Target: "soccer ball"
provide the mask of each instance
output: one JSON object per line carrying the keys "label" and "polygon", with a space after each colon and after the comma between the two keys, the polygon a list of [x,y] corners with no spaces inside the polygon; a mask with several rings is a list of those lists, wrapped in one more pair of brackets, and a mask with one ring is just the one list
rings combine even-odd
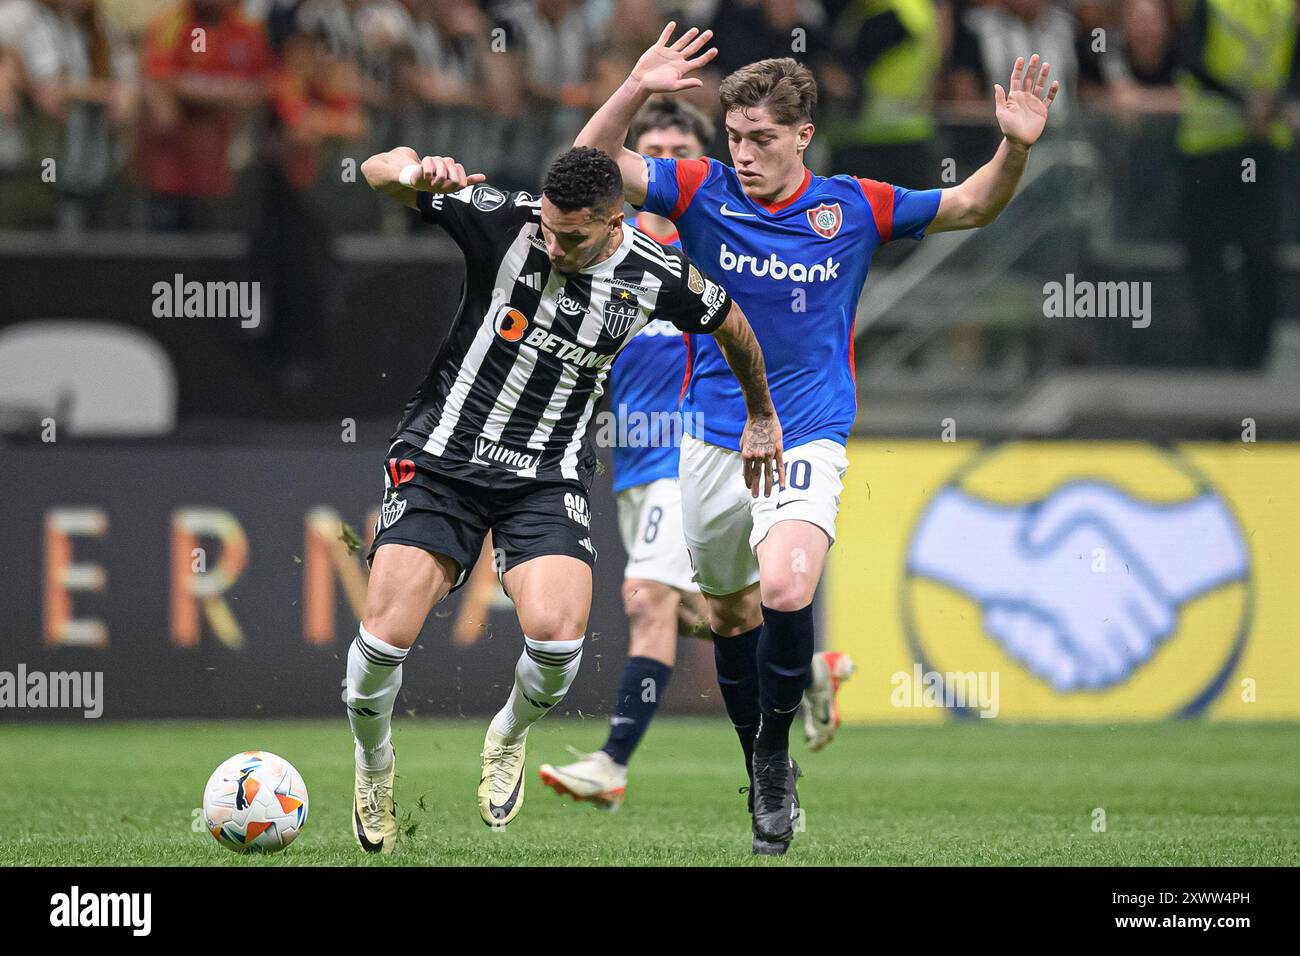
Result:
{"label": "soccer ball", "polygon": [[289,762],[270,752],[248,751],[233,756],[221,764],[209,778],[204,792],[203,809],[207,829],[221,845],[235,852],[277,852],[289,845],[299,834],[307,818],[308,794],[303,778]]}

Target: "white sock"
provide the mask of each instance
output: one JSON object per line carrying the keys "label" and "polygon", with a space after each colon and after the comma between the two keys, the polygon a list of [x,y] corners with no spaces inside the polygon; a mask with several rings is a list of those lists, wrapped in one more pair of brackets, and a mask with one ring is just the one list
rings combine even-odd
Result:
{"label": "white sock", "polygon": [[514,686],[506,705],[495,715],[490,729],[512,743],[526,735],[529,726],[542,716],[565,696],[579,668],[582,654],[583,637],[565,641],[538,641],[525,636],[525,648],[516,666]]}
{"label": "white sock", "polygon": [[395,700],[401,685],[402,664],[409,651],[386,643],[359,626],[358,635],[350,647],[348,655],[345,700],[356,745],[356,761],[364,770],[377,771],[386,769],[392,762],[391,721]]}

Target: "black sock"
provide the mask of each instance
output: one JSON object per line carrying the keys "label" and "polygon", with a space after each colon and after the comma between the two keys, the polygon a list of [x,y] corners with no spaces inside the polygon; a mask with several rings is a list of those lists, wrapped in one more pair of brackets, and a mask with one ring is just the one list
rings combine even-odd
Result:
{"label": "black sock", "polygon": [[626,765],[648,727],[671,676],[673,667],[649,658],[632,656],[626,661],[607,741],[601,749],[618,764]]}
{"label": "black sock", "polygon": [[761,750],[788,751],[789,730],[803,695],[811,680],[811,661],[814,650],[814,620],[812,604],[796,611],[775,611],[763,605],[764,624],[757,645],[757,655],[760,708],[762,717],[757,743]]}
{"label": "black sock", "polygon": [[757,650],[761,626],[733,637],[723,637],[712,632],[718,684],[730,719],[740,741],[744,754],[747,773],[752,775],[752,756],[755,736],[760,722],[760,714],[758,690]]}

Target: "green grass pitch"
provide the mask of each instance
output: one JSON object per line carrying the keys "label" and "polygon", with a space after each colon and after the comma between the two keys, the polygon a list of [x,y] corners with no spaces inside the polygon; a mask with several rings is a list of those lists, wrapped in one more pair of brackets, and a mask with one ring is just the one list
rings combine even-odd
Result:
{"label": "green grass pitch", "polygon": [[[922,728],[847,727],[821,755],[794,751],[807,772],[801,786],[807,825],[785,858],[752,858],[736,741],[724,721],[663,719],[655,723],[632,765],[627,804],[611,814],[555,795],[536,779],[539,764],[568,760],[564,744],[594,749],[603,741],[605,721],[554,718],[535,725],[530,735],[526,803],[520,817],[503,833],[482,826],[474,804],[484,720],[397,720],[399,816],[407,832],[393,857],[363,857],[350,839],[351,741],[345,721],[87,723],[0,727],[0,762],[8,784],[0,789],[0,865],[683,865],[1062,865],[1297,865],[1300,857],[1300,726],[1180,723],[1115,727],[1008,726],[972,722]],[[310,819],[297,842],[278,856],[244,857],[225,850],[192,823],[207,777],[221,760],[243,749],[268,749],[296,764],[310,790]],[[1105,812],[1105,832],[1093,832],[1095,809]]]}

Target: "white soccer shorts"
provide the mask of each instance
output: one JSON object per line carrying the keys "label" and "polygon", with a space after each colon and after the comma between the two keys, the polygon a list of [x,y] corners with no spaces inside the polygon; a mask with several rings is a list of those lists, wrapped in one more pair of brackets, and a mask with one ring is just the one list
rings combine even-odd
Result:
{"label": "white soccer shorts", "polygon": [[678,480],[671,478],[663,478],[625,489],[617,495],[620,534],[628,557],[624,578],[656,581],[680,590],[696,591],[682,529],[682,500]]}
{"label": "white soccer shorts", "polygon": [[740,453],[684,435],[682,442],[679,475],[683,508],[683,531],[696,573],[695,581],[703,592],[722,596],[740,591],[759,581],[759,568],[755,551],[774,525],[784,520],[802,520],[817,526],[834,542],[839,500],[848,463],[845,446],[831,439],[818,439],[783,451],[786,482],[767,497],[753,498],[743,479],[743,460]]}

